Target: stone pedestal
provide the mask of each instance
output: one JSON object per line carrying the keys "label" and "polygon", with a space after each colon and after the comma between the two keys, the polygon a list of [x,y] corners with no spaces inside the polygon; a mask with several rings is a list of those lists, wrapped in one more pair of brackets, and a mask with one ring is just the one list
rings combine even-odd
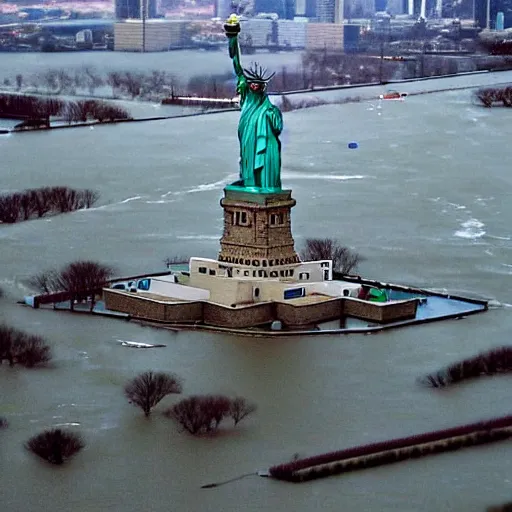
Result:
{"label": "stone pedestal", "polygon": [[229,187],[224,190],[225,196],[220,202],[224,210],[224,228],[218,261],[252,267],[272,267],[298,263],[300,260],[294,248],[294,242],[291,231],[291,208],[297,203],[291,196],[291,190],[283,190],[273,193],[248,192],[242,188]]}

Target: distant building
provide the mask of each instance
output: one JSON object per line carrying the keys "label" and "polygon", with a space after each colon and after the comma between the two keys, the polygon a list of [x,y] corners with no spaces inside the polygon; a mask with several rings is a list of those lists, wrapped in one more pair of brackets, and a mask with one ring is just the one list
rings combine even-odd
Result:
{"label": "distant building", "polygon": [[348,0],[351,4],[351,17],[358,18],[365,18],[372,17],[376,11],[375,0]]}
{"label": "distant building", "polygon": [[142,2],[146,2],[146,17],[150,19],[157,17],[157,0],[115,0],[115,11],[116,19],[120,20],[129,19],[138,19],[142,18],[142,14],[141,10]]}
{"label": "distant building", "polygon": [[226,19],[229,17],[233,10],[232,8],[232,4],[231,0],[215,0],[214,5],[214,16],[219,18]]}
{"label": "distant building", "polygon": [[316,19],[318,10],[317,8],[318,6],[319,0],[296,0],[295,5],[295,12],[296,16],[301,17],[306,17],[312,19]]}
{"label": "distant building", "polygon": [[177,20],[152,19],[144,23],[140,20],[119,21],[114,24],[114,51],[121,51],[148,52],[165,51],[177,48],[182,48],[184,44],[185,28],[188,22]]}
{"label": "distant building", "polygon": [[[312,17],[310,12],[310,14],[306,13],[306,16],[314,18],[317,21],[323,23],[343,23],[343,8],[344,0],[316,0],[314,8],[315,11]],[[310,11],[312,10],[310,5]]]}
{"label": "distant building", "polygon": [[[477,26],[484,28],[486,27],[487,19],[487,11],[486,6],[487,2],[484,0],[475,0],[475,18]],[[491,13],[492,11],[493,4],[491,1]]]}
{"label": "distant building", "polygon": [[295,0],[295,6],[294,4],[295,9],[294,12],[295,16],[299,17],[303,17],[305,16],[306,8],[306,0]]}
{"label": "distant building", "polygon": [[295,14],[295,0],[254,0],[254,14],[265,13],[276,13],[280,19],[293,19]]}
{"label": "distant building", "polygon": [[[489,24],[491,29],[496,29],[497,12],[504,12],[503,27],[505,29],[512,27],[512,0],[493,0],[490,4],[490,17]],[[487,0],[475,0],[474,6],[475,10],[475,16],[478,26],[485,28],[487,24]]]}
{"label": "distant building", "polygon": [[296,4],[297,0],[285,0],[286,12],[286,19],[293,19],[295,15],[296,9]]}
{"label": "distant building", "polygon": [[400,15],[408,13],[408,4],[409,4],[408,0],[387,0],[386,6],[386,10],[389,14],[394,15]]}

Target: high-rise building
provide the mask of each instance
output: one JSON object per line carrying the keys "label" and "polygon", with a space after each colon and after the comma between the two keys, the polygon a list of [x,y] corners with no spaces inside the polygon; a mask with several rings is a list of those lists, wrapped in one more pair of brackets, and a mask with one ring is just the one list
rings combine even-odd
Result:
{"label": "high-rise building", "polygon": [[273,13],[277,14],[279,18],[283,18],[285,11],[285,4],[284,0],[254,0],[254,14],[265,13]]}
{"label": "high-rise building", "polygon": [[232,4],[231,0],[215,0],[214,7],[214,16],[223,19],[227,19],[233,11]]}
{"label": "high-rise building", "polygon": [[407,13],[408,5],[407,0],[387,0],[385,9],[377,9],[377,5],[375,10],[385,10],[392,15],[403,14]]}
{"label": "high-rise building", "polygon": [[145,2],[146,14],[146,18],[156,18],[157,14],[157,0],[115,0],[115,9],[116,19],[120,20],[129,19],[138,19],[142,18],[142,11],[144,6],[143,2]]}
{"label": "high-rise building", "polygon": [[263,13],[273,13],[277,14],[280,19],[293,19],[295,12],[295,0],[254,0],[254,14]]}
{"label": "high-rise building", "polygon": [[295,16],[300,17],[304,17],[306,13],[306,0],[295,0]]}
{"label": "high-rise building", "polygon": [[317,3],[316,13],[316,17],[317,21],[322,22],[334,22],[334,0],[319,0]]}
{"label": "high-rise building", "polygon": [[[504,12],[504,28],[506,29],[512,26],[512,0],[492,0],[489,5],[489,28],[494,29],[496,24],[497,12]],[[475,13],[475,17],[477,21],[477,25],[484,29],[487,25],[487,9],[488,5],[487,0],[475,0],[474,7]]]}
{"label": "high-rise building", "polygon": [[317,1],[319,0],[306,0],[305,15],[308,18],[316,18],[317,14]]}
{"label": "high-rise building", "polygon": [[[475,15],[474,15],[477,26],[481,28],[486,28],[487,20],[487,2],[484,0],[475,0]],[[492,1],[491,4],[492,6]]]}
{"label": "high-rise building", "polygon": [[293,19],[295,15],[296,5],[296,0],[285,0],[285,18],[288,19]]}
{"label": "high-rise building", "polygon": [[343,14],[343,0],[316,0],[316,10],[314,18],[319,22],[332,23],[338,23],[342,22]]}

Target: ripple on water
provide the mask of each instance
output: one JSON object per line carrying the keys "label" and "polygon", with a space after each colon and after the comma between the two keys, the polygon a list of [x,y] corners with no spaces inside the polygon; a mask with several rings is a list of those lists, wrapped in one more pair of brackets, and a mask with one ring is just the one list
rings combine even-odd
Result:
{"label": "ripple on water", "polygon": [[482,228],[486,225],[474,217],[460,224],[462,229],[457,230],[454,234],[454,236],[459,238],[475,240],[480,238],[484,236],[487,232]]}
{"label": "ripple on water", "polygon": [[218,235],[206,235],[196,234],[193,234],[189,235],[177,235],[176,238],[180,240],[211,240],[218,241],[219,237]]}
{"label": "ripple on water", "polygon": [[291,172],[283,172],[282,176],[286,179],[307,180],[333,180],[338,181],[359,180],[364,179],[370,177],[363,175],[348,175],[326,174],[311,173]]}
{"label": "ripple on water", "polygon": [[130,197],[123,200],[116,204],[123,204],[140,199],[143,197],[141,196],[132,196],[134,197]]}

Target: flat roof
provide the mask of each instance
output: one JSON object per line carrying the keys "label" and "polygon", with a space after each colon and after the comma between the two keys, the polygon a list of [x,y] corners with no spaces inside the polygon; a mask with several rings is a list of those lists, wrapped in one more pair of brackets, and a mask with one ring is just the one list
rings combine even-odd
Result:
{"label": "flat roof", "polygon": [[336,297],[318,294],[312,295],[307,295],[303,297],[300,297],[292,299],[280,300],[275,302],[283,303],[295,305],[306,305],[320,303],[328,300],[344,298],[342,297]]}
{"label": "flat roof", "polygon": [[188,302],[193,302],[199,300],[199,299],[190,300],[186,299],[180,299],[148,292],[138,290],[137,293],[134,293],[121,290],[115,290],[128,295],[138,297],[155,300],[161,302],[169,303]]}

